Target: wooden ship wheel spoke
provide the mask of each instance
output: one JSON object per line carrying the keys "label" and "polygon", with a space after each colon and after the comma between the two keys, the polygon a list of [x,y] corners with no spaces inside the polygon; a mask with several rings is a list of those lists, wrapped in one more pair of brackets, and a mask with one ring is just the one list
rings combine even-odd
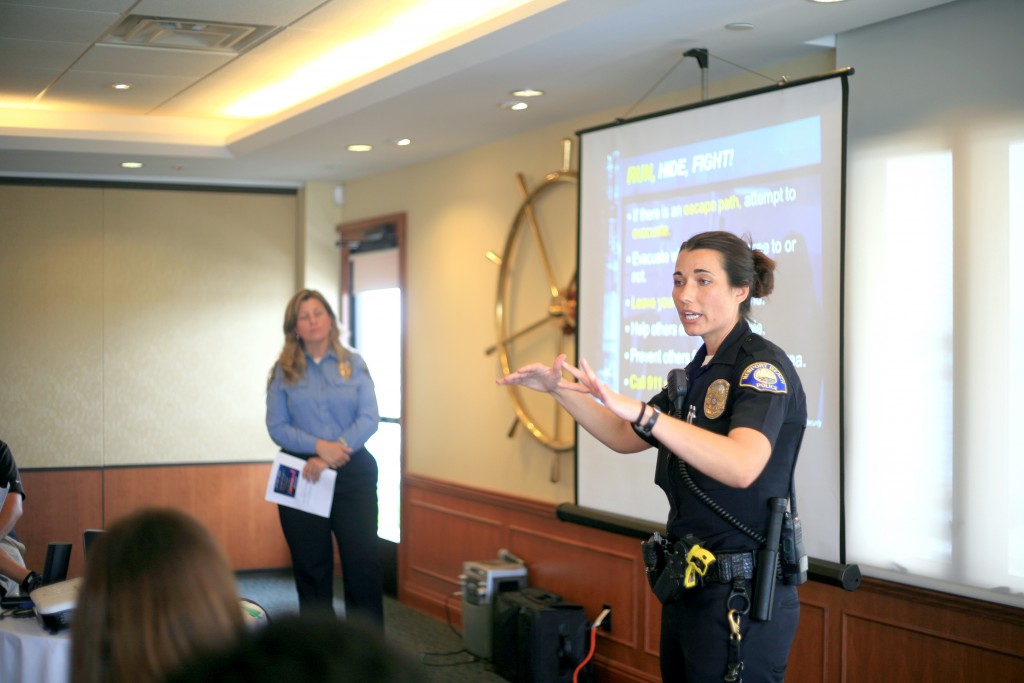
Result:
{"label": "wooden ship wheel spoke", "polygon": [[[577,309],[576,257],[575,246],[566,254],[567,235],[576,236],[575,216],[577,173],[569,169],[571,145],[567,139],[563,144],[563,169],[546,175],[536,187],[529,189],[521,173],[515,178],[523,199],[513,219],[501,256],[495,311],[496,343],[485,352],[498,354],[502,374],[507,374],[531,362],[550,364],[557,355],[564,353],[574,362]],[[508,435],[512,437],[521,425],[534,438],[554,451],[551,472],[552,482],[560,479],[560,453],[571,450],[575,442],[575,425],[570,416],[548,395],[513,385],[507,387],[516,416]]]}

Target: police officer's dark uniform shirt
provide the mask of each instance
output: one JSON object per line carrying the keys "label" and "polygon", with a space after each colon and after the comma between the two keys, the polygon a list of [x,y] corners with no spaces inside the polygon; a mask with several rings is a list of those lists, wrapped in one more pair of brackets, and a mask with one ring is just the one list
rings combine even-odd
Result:
{"label": "police officer's dark uniform shirt", "polygon": [[[0,503],[9,495],[16,493],[20,494],[24,500],[25,494],[20,477],[19,471],[10,449],[5,442],[0,441]],[[8,536],[16,539],[17,537],[15,530],[13,528]],[[1,490],[7,488],[6,495]]]}
{"label": "police officer's dark uniform shirt", "polygon": [[[760,535],[765,533],[769,515],[768,500],[773,497],[788,497],[792,472],[807,418],[805,397],[799,378],[788,357],[779,347],[751,331],[746,321],[741,321],[732,330],[709,363],[705,366],[706,346],[702,346],[686,370],[688,385],[681,417],[704,429],[723,435],[738,427],[752,428],[764,434],[772,445],[772,452],[765,469],[749,489],[731,487],[705,475],[691,465],[686,465],[692,480],[716,503]],[[666,492],[671,507],[666,528],[671,541],[690,533],[704,541],[704,546],[713,551],[739,552],[758,550],[757,542],[731,525],[693,495],[683,480],[677,459],[652,437],[649,442],[660,448],[655,482]],[[675,413],[666,389],[648,401],[669,415]]]}
{"label": "police officer's dark uniform shirt", "polygon": [[18,469],[10,449],[5,442],[0,441],[0,488],[5,488],[10,487],[10,491],[20,493],[24,498],[24,493]]}

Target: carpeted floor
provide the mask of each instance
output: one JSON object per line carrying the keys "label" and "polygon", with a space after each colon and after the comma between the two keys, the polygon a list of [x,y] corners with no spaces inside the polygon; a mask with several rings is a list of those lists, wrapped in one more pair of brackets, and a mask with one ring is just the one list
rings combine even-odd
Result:
{"label": "carpeted floor", "polygon": [[[423,663],[427,681],[431,683],[506,683],[506,679],[496,674],[490,661],[478,658],[464,649],[462,636],[448,624],[403,605],[391,597],[385,597],[385,630],[388,641],[410,652]],[[237,577],[239,596],[255,602],[265,609],[270,618],[298,611],[298,601],[290,571],[278,572],[241,572]],[[335,597],[335,610],[340,615],[344,615],[344,606],[340,599]],[[336,579],[335,596],[342,596],[340,577]],[[451,600],[459,600],[459,596],[452,596]]]}

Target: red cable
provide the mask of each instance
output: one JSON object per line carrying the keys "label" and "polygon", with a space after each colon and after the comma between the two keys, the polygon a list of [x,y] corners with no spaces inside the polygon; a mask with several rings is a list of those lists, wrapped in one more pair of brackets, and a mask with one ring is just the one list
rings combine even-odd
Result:
{"label": "red cable", "polygon": [[573,683],[578,683],[578,674],[586,665],[592,657],[596,649],[596,634],[597,626],[595,625],[590,629],[591,635],[591,644],[589,653],[573,672]]}

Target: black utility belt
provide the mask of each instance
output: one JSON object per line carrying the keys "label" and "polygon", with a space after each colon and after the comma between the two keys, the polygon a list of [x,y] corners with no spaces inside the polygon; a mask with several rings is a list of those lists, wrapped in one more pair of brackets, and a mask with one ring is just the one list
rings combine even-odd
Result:
{"label": "black utility belt", "polygon": [[718,553],[714,555],[715,559],[702,577],[702,583],[731,583],[734,578],[741,578],[753,580],[754,576],[755,560],[753,552],[744,552],[740,553]]}
{"label": "black utility belt", "polygon": [[735,579],[753,580],[755,576],[755,555],[751,551],[734,553],[724,552],[715,553],[703,547],[701,540],[689,535],[675,542],[671,542],[656,533],[648,540],[641,544],[648,580],[655,594],[664,605],[680,598],[686,590],[708,584],[730,584]]}

